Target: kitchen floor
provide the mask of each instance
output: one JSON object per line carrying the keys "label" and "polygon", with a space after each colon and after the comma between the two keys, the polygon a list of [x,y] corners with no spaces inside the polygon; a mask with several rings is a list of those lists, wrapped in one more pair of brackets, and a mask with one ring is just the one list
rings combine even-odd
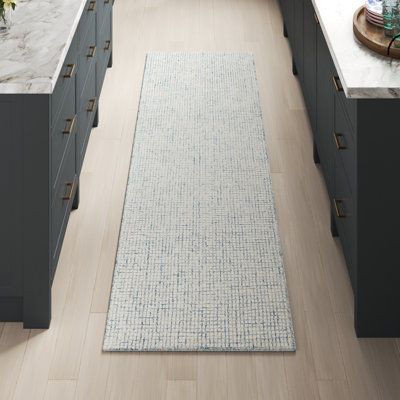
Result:
{"label": "kitchen floor", "polygon": [[[264,399],[392,400],[400,398],[400,340],[356,340],[353,328],[352,293],[343,257],[337,240],[332,239],[329,227],[329,203],[321,173],[313,163],[311,132],[298,82],[291,72],[291,56],[288,42],[282,35],[282,22],[277,0],[116,0],[114,10],[114,67],[108,71],[100,103],[100,125],[92,133],[81,178],[81,202],[79,210],[72,213],[53,287],[53,321],[49,331],[24,331],[20,324],[0,324],[0,399],[94,400],[107,399],[239,400]],[[148,51],[217,51],[250,52],[255,54],[274,187],[298,349],[296,353],[102,353],[102,343],[119,229],[142,78],[145,56]]]}

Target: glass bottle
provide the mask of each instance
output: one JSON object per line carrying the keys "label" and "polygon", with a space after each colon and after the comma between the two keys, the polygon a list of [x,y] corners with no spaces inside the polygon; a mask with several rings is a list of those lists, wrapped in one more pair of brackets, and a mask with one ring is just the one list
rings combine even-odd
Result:
{"label": "glass bottle", "polygon": [[382,9],[384,28],[385,35],[389,37],[393,37],[396,33],[398,25],[399,4],[399,0],[383,0],[382,5]]}

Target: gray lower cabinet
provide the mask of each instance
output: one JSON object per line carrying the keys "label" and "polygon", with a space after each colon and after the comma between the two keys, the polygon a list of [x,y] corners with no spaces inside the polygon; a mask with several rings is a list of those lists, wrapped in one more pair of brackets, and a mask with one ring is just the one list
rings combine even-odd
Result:
{"label": "gray lower cabinet", "polygon": [[303,21],[303,76],[302,85],[304,94],[304,98],[306,103],[310,121],[313,132],[316,132],[316,111],[317,103],[316,82],[317,62],[316,58],[317,54],[317,24],[315,19],[314,10],[310,1],[304,0]]}
{"label": "gray lower cabinet", "polygon": [[0,202],[1,209],[0,240],[1,259],[0,264],[0,321],[23,321],[25,328],[48,328],[51,318],[51,287],[71,210],[79,206],[79,177],[91,131],[97,115],[98,101],[107,67],[111,64],[112,40],[112,0],[88,0],[75,34],[66,56],[57,82],[51,95],[10,94],[0,96],[0,116],[2,133],[0,137],[0,180],[2,187]]}
{"label": "gray lower cabinet", "polygon": [[339,237],[345,258],[354,295],[354,313],[356,334],[360,337],[400,337],[400,332],[400,263],[398,259],[398,245],[400,218],[400,187],[398,183],[400,136],[396,133],[399,127],[400,99],[349,99],[345,95],[320,26],[311,0],[281,0],[284,28],[292,47],[294,70],[300,80],[313,131],[315,161],[321,165],[331,203],[331,226],[332,234]]}
{"label": "gray lower cabinet", "polygon": [[316,92],[316,129],[314,133],[314,141],[324,175],[329,194],[333,194],[333,168],[334,164],[333,149],[333,140],[332,142],[334,111],[333,106],[334,94],[332,88],[332,78],[335,74],[335,69],[327,46],[323,35],[321,29],[317,26],[316,35],[317,42],[316,63],[316,78],[315,82]]}

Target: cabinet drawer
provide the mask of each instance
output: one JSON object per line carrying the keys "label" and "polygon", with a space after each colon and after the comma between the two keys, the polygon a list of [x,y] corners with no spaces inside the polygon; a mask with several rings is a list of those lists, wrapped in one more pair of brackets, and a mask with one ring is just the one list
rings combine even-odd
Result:
{"label": "cabinet drawer", "polygon": [[97,108],[96,85],[95,64],[92,64],[88,74],[88,77],[82,95],[79,100],[78,121],[77,144],[77,172],[80,172],[87,145],[92,127],[94,118]]}
{"label": "cabinet drawer", "polygon": [[347,175],[352,193],[355,193],[357,188],[356,184],[357,176],[356,149],[354,137],[350,124],[347,118],[341,102],[339,98],[335,95],[334,106],[334,131],[332,137],[336,151],[336,155],[339,156],[342,162],[345,173]]}
{"label": "cabinet drawer", "polygon": [[88,31],[91,26],[96,24],[96,12],[98,4],[98,0],[87,0],[78,28],[77,32],[78,40],[78,47],[81,51],[85,43],[86,36]]}
{"label": "cabinet drawer", "polygon": [[106,72],[112,49],[112,13],[109,13],[106,17],[102,30],[98,38],[98,49],[96,77],[97,82],[96,85],[97,86],[96,91],[99,96],[102,86]]}
{"label": "cabinet drawer", "polygon": [[74,195],[76,188],[76,184],[77,178],[75,170],[75,136],[71,136],[70,142],[67,148],[66,156],[62,168],[59,180],[55,190],[55,195],[52,202],[51,219],[52,235],[51,233],[52,243],[52,253],[53,267],[55,267],[63,240],[71,209]]}
{"label": "cabinet drawer", "polygon": [[303,23],[304,27],[303,60],[304,64],[303,77],[303,87],[304,97],[313,133],[316,134],[316,95],[317,97],[316,89],[317,63],[316,59],[317,55],[317,42],[316,38],[317,32],[317,25],[314,13],[314,9],[311,0],[305,0],[304,4]]}
{"label": "cabinet drawer", "polygon": [[96,43],[96,28],[95,19],[92,20],[90,27],[89,25],[88,30],[82,46],[79,52],[79,56],[77,80],[77,96],[79,99],[82,95],[85,87],[89,72],[92,66],[96,59],[97,48]]}
{"label": "cabinet drawer", "polygon": [[51,121],[52,127],[57,120],[65,97],[69,89],[70,85],[75,85],[76,72],[77,66],[77,41],[75,36],[70,46],[69,50],[65,59],[55,87],[53,92],[51,96]]}
{"label": "cabinet drawer", "polygon": [[110,14],[112,6],[113,1],[111,0],[97,0],[98,1],[97,16],[97,23],[98,35],[100,34],[104,24],[107,16]]}
{"label": "cabinet drawer", "polygon": [[336,223],[346,262],[353,288],[355,287],[356,277],[356,211],[354,199],[350,189],[349,185],[341,160],[338,160],[335,170],[335,195],[332,202],[333,212],[335,216]]}
{"label": "cabinet drawer", "polygon": [[354,132],[357,128],[357,101],[354,99],[348,99],[345,95],[340,79],[336,71],[332,77],[332,82],[335,92],[335,97],[341,101],[344,111],[349,121]]}
{"label": "cabinet drawer", "polygon": [[335,160],[333,152],[333,146],[329,131],[324,131],[315,135],[315,143],[317,147],[318,153],[320,159],[320,163],[329,195],[331,195],[335,192],[333,191],[334,173],[334,162]]}
{"label": "cabinet drawer", "polygon": [[333,110],[334,96],[331,79],[335,69],[321,28],[316,26],[317,34],[317,62],[316,69],[317,73],[316,80],[316,130],[314,139],[316,144],[322,168],[330,197],[332,197],[334,190],[334,146],[332,142],[332,134],[334,122],[334,115]]}
{"label": "cabinet drawer", "polygon": [[75,106],[75,85],[69,85],[59,116],[53,127],[51,135],[51,143],[52,155],[51,159],[52,165],[51,172],[53,193],[57,185],[66,151],[71,138],[76,133],[77,121]]}

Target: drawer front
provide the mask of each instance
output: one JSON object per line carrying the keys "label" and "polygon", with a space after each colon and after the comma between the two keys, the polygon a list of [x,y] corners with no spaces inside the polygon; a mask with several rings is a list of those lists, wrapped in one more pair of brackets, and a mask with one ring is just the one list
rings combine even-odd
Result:
{"label": "drawer front", "polygon": [[60,112],[59,117],[53,127],[51,136],[52,156],[52,168],[51,172],[52,178],[52,184],[53,194],[58,182],[66,152],[67,149],[72,136],[76,135],[77,123],[77,119],[75,107],[75,85],[69,85],[69,87]]}
{"label": "drawer front", "polygon": [[332,82],[335,92],[335,97],[341,101],[344,110],[353,130],[352,133],[355,133],[357,128],[357,101],[354,99],[348,99],[345,95],[342,84],[336,72],[332,77]]}
{"label": "drawer front", "polygon": [[59,180],[55,190],[55,195],[53,199],[51,214],[52,226],[52,252],[53,268],[55,268],[63,240],[71,209],[76,186],[77,176],[75,170],[75,136],[71,136],[70,142],[68,146],[66,155]]}
{"label": "drawer front", "polygon": [[89,29],[92,25],[96,23],[96,15],[98,3],[97,0],[87,0],[84,11],[83,11],[77,32],[78,40],[78,48],[81,50],[84,46],[87,33]]}
{"label": "drawer front", "polygon": [[89,72],[83,93],[79,100],[78,123],[77,142],[76,146],[77,150],[77,172],[80,173],[81,168],[93,123],[94,118],[97,108],[96,85],[95,64],[93,64]]}
{"label": "drawer front", "polygon": [[331,137],[328,130],[317,133],[315,137],[315,143],[317,147],[319,157],[322,170],[329,195],[333,194],[334,170],[334,164],[335,160],[333,152],[333,147]]}
{"label": "drawer front", "polygon": [[70,86],[71,85],[75,86],[75,82],[77,67],[77,41],[75,36],[70,47],[67,55],[62,66],[60,74],[53,92],[51,96],[51,121],[52,127],[57,120],[60,113],[63,102],[66,95]]}
{"label": "drawer front", "polygon": [[103,25],[102,30],[98,37],[98,50],[96,72],[96,81],[97,79],[96,88],[96,92],[99,97],[105,76],[106,72],[112,49],[112,13],[109,13],[106,17],[105,21]]}
{"label": "drawer front", "polygon": [[97,15],[97,22],[98,34],[100,34],[104,24],[107,16],[110,14],[112,6],[112,0],[97,0],[98,4]]}
{"label": "drawer front", "polygon": [[87,79],[93,63],[95,63],[97,50],[96,41],[96,28],[95,19],[93,19],[89,27],[83,44],[79,52],[78,64],[77,85],[77,96],[79,99],[82,95],[86,84]]}
{"label": "drawer front", "polygon": [[340,99],[335,96],[335,101],[334,105],[335,109],[334,130],[332,137],[336,151],[336,153],[341,159],[346,176],[347,175],[352,193],[355,193],[357,188],[356,184],[357,176],[356,149],[354,135]]}
{"label": "drawer front", "polygon": [[334,94],[332,89],[331,78],[334,72],[334,66],[332,62],[329,50],[326,44],[322,30],[318,26],[317,33],[317,58],[316,97],[316,130],[314,139],[316,144],[328,191],[331,197],[333,193],[334,173],[334,149],[332,141],[332,134],[334,122]]}
{"label": "drawer front", "polygon": [[339,159],[335,169],[335,196],[332,203],[334,213],[338,231],[346,261],[351,281],[354,289],[356,281],[356,234],[357,230],[356,219],[356,212],[354,198],[351,192],[347,178],[341,161]]}
{"label": "drawer front", "polygon": [[316,134],[316,111],[317,107],[316,100],[316,87],[317,65],[316,59],[317,53],[317,43],[316,39],[317,31],[317,24],[314,15],[314,9],[311,0],[304,0],[304,41],[303,45],[304,59],[303,84],[303,91],[313,133]]}

